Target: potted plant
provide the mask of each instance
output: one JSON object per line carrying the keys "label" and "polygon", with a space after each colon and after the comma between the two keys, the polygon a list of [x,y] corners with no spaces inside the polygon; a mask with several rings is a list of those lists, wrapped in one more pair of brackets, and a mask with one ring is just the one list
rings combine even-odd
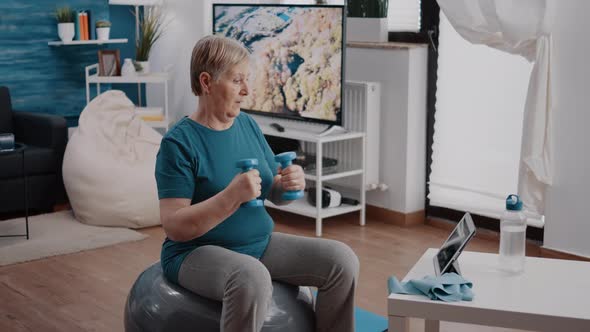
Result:
{"label": "potted plant", "polygon": [[56,9],[55,16],[58,23],[58,35],[60,39],[64,42],[70,42],[73,40],[75,33],[74,21],[75,19],[75,12],[67,6],[63,6],[65,7],[60,7]]}
{"label": "potted plant", "polygon": [[165,29],[164,16],[163,12],[159,6],[145,8],[143,16],[139,20],[139,30],[140,34],[138,39],[136,41],[136,72],[145,74],[149,73],[149,55],[153,46],[162,35]]}
{"label": "potted plant", "polygon": [[347,0],[347,41],[383,42],[388,40],[387,16],[388,8],[388,0]]}
{"label": "potted plant", "polygon": [[107,40],[109,39],[111,23],[107,20],[99,20],[95,22],[96,31],[96,35],[98,40]]}

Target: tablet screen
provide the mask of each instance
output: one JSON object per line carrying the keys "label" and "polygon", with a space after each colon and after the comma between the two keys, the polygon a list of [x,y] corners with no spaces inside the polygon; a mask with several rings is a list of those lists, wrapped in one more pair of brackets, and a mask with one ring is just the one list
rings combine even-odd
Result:
{"label": "tablet screen", "polygon": [[437,254],[436,258],[438,261],[438,265],[441,273],[447,272],[448,267],[458,255],[466,244],[475,233],[475,228],[470,215],[466,214],[457,225],[449,237],[442,246]]}

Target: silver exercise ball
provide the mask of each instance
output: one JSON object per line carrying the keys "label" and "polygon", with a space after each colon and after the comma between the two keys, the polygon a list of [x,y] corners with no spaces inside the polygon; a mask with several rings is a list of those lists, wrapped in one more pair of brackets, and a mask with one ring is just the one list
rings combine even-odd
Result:
{"label": "silver exercise ball", "polygon": [[[200,331],[204,332],[215,331],[220,331],[220,322],[222,303],[201,297],[177,285],[170,282],[164,277],[159,261],[142,272],[134,284],[127,298],[124,316],[125,332],[156,332],[173,331],[177,332]],[[313,297],[309,288],[293,286],[273,281],[272,303],[262,329],[263,332],[296,332],[315,331],[315,315],[313,309]]]}

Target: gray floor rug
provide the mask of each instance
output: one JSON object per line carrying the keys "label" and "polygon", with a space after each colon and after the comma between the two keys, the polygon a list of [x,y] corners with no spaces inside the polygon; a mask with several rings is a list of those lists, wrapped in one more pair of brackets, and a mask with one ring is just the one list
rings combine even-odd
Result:
{"label": "gray floor rug", "polygon": [[[61,211],[57,212],[29,217],[30,240],[24,237],[14,238],[0,238],[0,266],[58,255],[78,252],[91,249],[108,246],[120,243],[145,239],[147,235],[125,228],[91,226],[78,222],[74,217],[72,211]],[[25,234],[25,218],[18,218],[9,220],[0,221],[0,235]]]}

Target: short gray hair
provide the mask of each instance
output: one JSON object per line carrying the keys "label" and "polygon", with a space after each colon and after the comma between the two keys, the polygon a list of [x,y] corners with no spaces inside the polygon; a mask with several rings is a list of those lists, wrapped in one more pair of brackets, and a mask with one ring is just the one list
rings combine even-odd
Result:
{"label": "short gray hair", "polygon": [[226,70],[240,63],[249,57],[249,52],[240,44],[236,41],[225,37],[213,35],[209,35],[199,40],[193,48],[190,67],[191,87],[194,94],[200,97],[203,92],[199,80],[199,76],[202,72],[206,72],[211,75],[213,80],[217,80]]}

